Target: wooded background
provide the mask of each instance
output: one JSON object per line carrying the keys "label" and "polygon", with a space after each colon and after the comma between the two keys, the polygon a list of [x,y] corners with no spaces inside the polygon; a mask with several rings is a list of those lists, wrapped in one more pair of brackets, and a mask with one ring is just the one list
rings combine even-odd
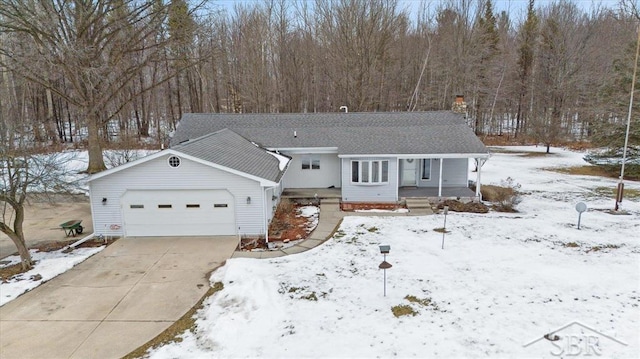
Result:
{"label": "wooded background", "polygon": [[[492,0],[458,0],[425,2],[408,12],[393,0],[332,0],[298,1],[270,0],[236,4],[231,8],[214,2],[194,3],[183,0],[67,0],[0,0],[0,138],[5,149],[69,144],[90,149],[89,173],[104,169],[101,152],[105,146],[134,146],[164,143],[184,112],[337,112],[342,105],[351,111],[422,111],[451,109],[456,95],[465,96],[469,123],[479,136],[496,135],[548,144],[570,141],[591,141],[600,146],[621,147],[624,139],[639,20],[637,2],[624,0],[612,8],[583,6],[585,2],[558,0],[539,6],[532,0],[524,13],[495,12]],[[640,145],[639,115],[634,107],[631,144]]]}

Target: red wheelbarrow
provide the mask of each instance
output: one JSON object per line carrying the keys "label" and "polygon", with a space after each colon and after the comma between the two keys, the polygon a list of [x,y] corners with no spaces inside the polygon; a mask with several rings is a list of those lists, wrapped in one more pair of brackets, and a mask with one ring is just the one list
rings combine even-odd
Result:
{"label": "red wheelbarrow", "polygon": [[65,231],[65,235],[68,237],[71,236],[75,236],[80,234],[83,232],[83,228],[81,224],[82,220],[71,220],[58,225]]}

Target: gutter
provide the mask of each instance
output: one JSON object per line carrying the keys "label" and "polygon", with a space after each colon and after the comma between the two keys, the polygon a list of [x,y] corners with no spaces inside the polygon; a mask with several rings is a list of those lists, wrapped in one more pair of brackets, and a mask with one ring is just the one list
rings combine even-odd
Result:
{"label": "gutter", "polygon": [[338,155],[339,158],[356,158],[369,157],[392,158],[408,159],[413,158],[415,159],[428,158],[489,158],[491,154],[487,153],[445,153],[441,154],[348,154]]}

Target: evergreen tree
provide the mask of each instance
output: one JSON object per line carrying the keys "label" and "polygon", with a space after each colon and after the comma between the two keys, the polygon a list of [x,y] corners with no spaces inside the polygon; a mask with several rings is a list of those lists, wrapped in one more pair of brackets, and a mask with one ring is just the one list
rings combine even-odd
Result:
{"label": "evergreen tree", "polygon": [[526,120],[527,102],[526,98],[529,87],[535,53],[535,47],[538,30],[538,19],[534,7],[534,0],[529,0],[527,15],[527,19],[523,24],[520,30],[519,36],[520,44],[519,48],[518,67],[519,90],[516,119],[516,124],[514,136],[517,137],[519,133],[522,133],[526,127]]}
{"label": "evergreen tree", "polygon": [[484,11],[477,21],[477,36],[475,46],[479,53],[479,59],[477,71],[477,96],[475,100],[475,131],[477,135],[483,133],[484,115],[487,97],[492,91],[494,86],[492,73],[495,65],[494,61],[499,52],[498,46],[500,38],[498,32],[496,23],[497,23],[493,10],[493,6],[491,0],[485,0],[484,5]]}
{"label": "evergreen tree", "polygon": [[[600,95],[603,100],[603,106],[607,106],[607,112],[599,121],[595,123],[592,136],[592,140],[596,145],[608,148],[610,153],[622,153],[622,149],[624,144],[628,114],[630,94],[633,76],[636,47],[635,42],[628,45],[623,56],[613,61],[613,73],[612,80]],[[635,96],[632,112],[628,146],[640,149],[640,104],[637,96]],[[640,81],[636,78],[635,90],[636,94],[640,86]]]}

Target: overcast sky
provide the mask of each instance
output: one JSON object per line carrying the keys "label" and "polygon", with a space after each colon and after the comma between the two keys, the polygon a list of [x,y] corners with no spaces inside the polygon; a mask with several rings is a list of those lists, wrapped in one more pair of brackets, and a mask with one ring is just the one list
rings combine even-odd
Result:
{"label": "overcast sky", "polygon": [[[507,11],[513,21],[517,21],[526,17],[526,9],[528,4],[528,0],[493,0],[494,8],[495,12]],[[400,9],[407,9],[411,15],[416,16],[424,1],[433,9],[437,8],[440,4],[449,2],[448,0],[398,0]],[[596,6],[601,6],[609,8],[615,8],[619,5],[619,0],[567,0],[576,4],[584,10],[588,11]],[[213,3],[219,5],[228,9],[228,11],[232,11],[234,4],[239,3],[251,4],[252,3],[261,3],[265,0],[214,0]],[[535,0],[535,4],[536,8],[545,6],[555,1],[561,0]],[[313,3],[316,0],[303,0]],[[301,0],[292,0],[293,3]]]}

